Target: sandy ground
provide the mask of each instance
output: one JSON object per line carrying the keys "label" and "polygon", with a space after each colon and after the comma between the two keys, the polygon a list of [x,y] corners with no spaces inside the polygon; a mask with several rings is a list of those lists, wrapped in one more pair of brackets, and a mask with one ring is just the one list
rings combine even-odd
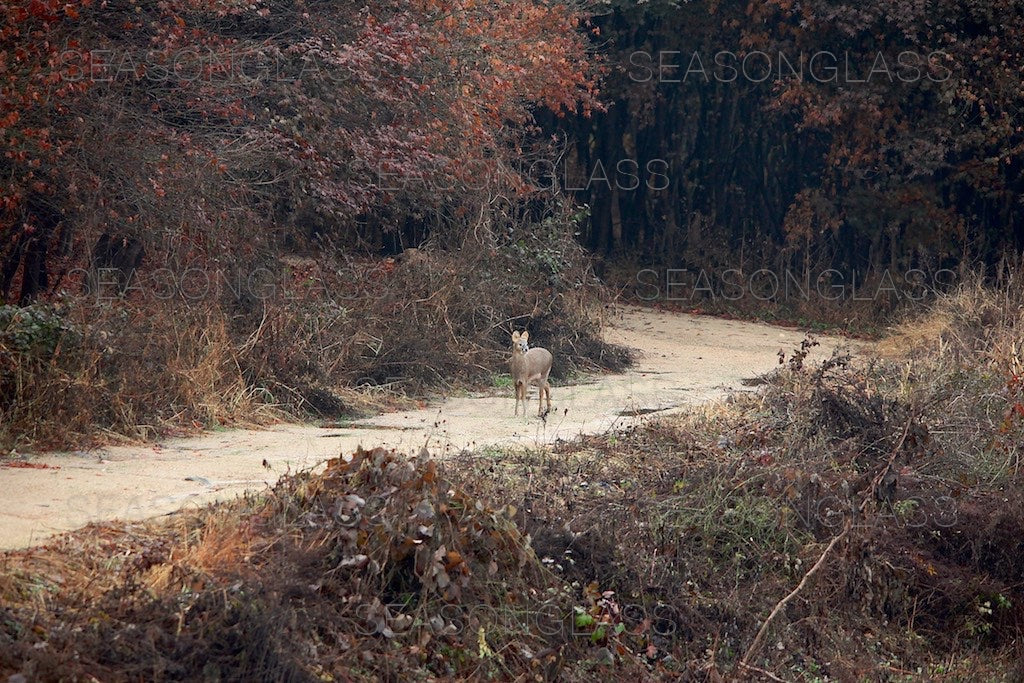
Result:
{"label": "sandy ground", "polygon": [[[758,324],[619,306],[609,314],[606,339],[640,350],[637,366],[628,373],[593,377],[583,382],[552,389],[553,411],[544,421],[536,416],[536,390],[532,390],[529,417],[513,416],[514,403],[511,387],[500,394],[443,398],[427,409],[384,414],[331,429],[301,424],[282,424],[263,430],[226,430],[144,446],[110,447],[98,451],[42,454],[31,457],[32,468],[0,467],[0,549],[22,548],[41,543],[54,534],[80,527],[91,521],[146,518],[264,488],[286,472],[312,467],[357,448],[382,445],[412,452],[425,445],[435,454],[488,446],[540,446],[586,433],[599,433],[721,397],[730,389],[743,390],[742,381],[775,368],[779,349],[791,352],[804,336],[802,332]],[[811,359],[826,357],[843,340],[820,337]]]}

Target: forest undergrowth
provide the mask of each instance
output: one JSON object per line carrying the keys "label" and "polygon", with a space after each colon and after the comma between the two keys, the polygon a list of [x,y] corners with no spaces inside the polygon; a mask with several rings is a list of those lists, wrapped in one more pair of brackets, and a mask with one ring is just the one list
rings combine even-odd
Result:
{"label": "forest undergrowth", "polygon": [[753,391],[686,414],[537,451],[511,448],[467,452],[437,462],[428,455],[366,450],[330,461],[322,473],[297,473],[258,495],[157,521],[93,525],[34,550],[5,553],[0,563],[0,673],[39,679],[159,680],[257,678],[292,680],[528,679],[533,680],[881,680],[1018,681],[1024,620],[1022,453],[1024,418],[1020,339],[1023,309],[1018,295],[978,286],[941,298],[930,311],[892,330],[878,357],[848,357],[842,350],[818,364],[807,362],[808,339]]}

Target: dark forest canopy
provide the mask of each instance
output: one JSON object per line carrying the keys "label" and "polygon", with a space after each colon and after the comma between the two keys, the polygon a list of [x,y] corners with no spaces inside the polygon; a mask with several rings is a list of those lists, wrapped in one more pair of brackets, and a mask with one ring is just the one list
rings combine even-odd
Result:
{"label": "dark forest canopy", "polygon": [[1005,0],[829,1],[611,2],[589,6],[590,18],[574,3],[503,0],[484,5],[466,0],[366,3],[279,0],[177,0],[161,3],[17,0],[0,17],[0,287],[3,298],[25,300],[62,284],[62,273],[87,258],[104,235],[142,243],[152,260],[204,258],[227,251],[245,259],[310,242],[350,249],[395,251],[437,234],[478,234],[513,219],[544,217],[552,187],[591,208],[580,238],[596,255],[663,265],[753,271],[760,267],[864,275],[884,269],[937,269],[981,262],[991,265],[1024,247],[1021,172],[1024,24],[1022,3]]}
{"label": "dark forest canopy", "polygon": [[594,106],[596,76],[588,52],[586,16],[573,5],[532,0],[387,0],[369,3],[316,0],[165,0],[156,4],[131,0],[8,0],[0,4],[0,298],[25,301],[52,288],[106,238],[126,245],[140,239],[153,262],[196,262],[231,255],[228,261],[256,261],[315,242],[344,249],[379,242],[381,233],[404,225],[413,236],[443,228],[482,230],[480,217],[496,194],[517,198],[527,190],[517,168],[523,133],[535,109],[586,113]]}
{"label": "dark forest canopy", "polygon": [[592,222],[583,239],[592,250],[607,257],[628,253],[649,263],[750,271],[761,267],[865,273],[882,269],[939,268],[980,261],[991,264],[1024,246],[1022,191],[1024,4],[1005,0],[921,0],[717,2],[655,2],[615,2],[597,19],[610,69],[602,92],[608,108],[590,117],[551,123],[570,140],[570,152],[557,177],[592,209]]}

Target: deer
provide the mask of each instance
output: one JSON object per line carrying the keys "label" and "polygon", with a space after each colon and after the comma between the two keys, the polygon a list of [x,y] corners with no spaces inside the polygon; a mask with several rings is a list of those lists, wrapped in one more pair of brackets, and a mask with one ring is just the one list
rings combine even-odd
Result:
{"label": "deer", "polygon": [[547,414],[544,409],[545,396],[547,403],[547,413],[551,408],[550,386],[548,382],[548,376],[552,368],[553,356],[548,350],[540,347],[528,348],[529,332],[512,331],[512,355],[509,361],[510,372],[514,381],[515,391],[515,413],[517,417],[520,400],[524,408],[524,417],[527,413],[527,386],[533,384],[539,388],[539,401],[538,416],[542,417]]}

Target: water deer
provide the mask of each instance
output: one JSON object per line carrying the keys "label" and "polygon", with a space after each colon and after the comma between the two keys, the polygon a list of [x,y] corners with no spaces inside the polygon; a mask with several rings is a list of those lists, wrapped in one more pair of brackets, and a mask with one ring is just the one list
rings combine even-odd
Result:
{"label": "water deer", "polygon": [[528,348],[529,333],[514,331],[512,335],[512,355],[509,361],[510,372],[514,381],[516,402],[514,415],[518,415],[519,401],[523,401],[524,417],[527,411],[527,386],[533,384],[539,388],[539,401],[538,416],[545,416],[544,403],[546,397],[548,413],[551,409],[550,386],[548,382],[548,376],[552,368],[553,356],[548,350],[540,347]]}

